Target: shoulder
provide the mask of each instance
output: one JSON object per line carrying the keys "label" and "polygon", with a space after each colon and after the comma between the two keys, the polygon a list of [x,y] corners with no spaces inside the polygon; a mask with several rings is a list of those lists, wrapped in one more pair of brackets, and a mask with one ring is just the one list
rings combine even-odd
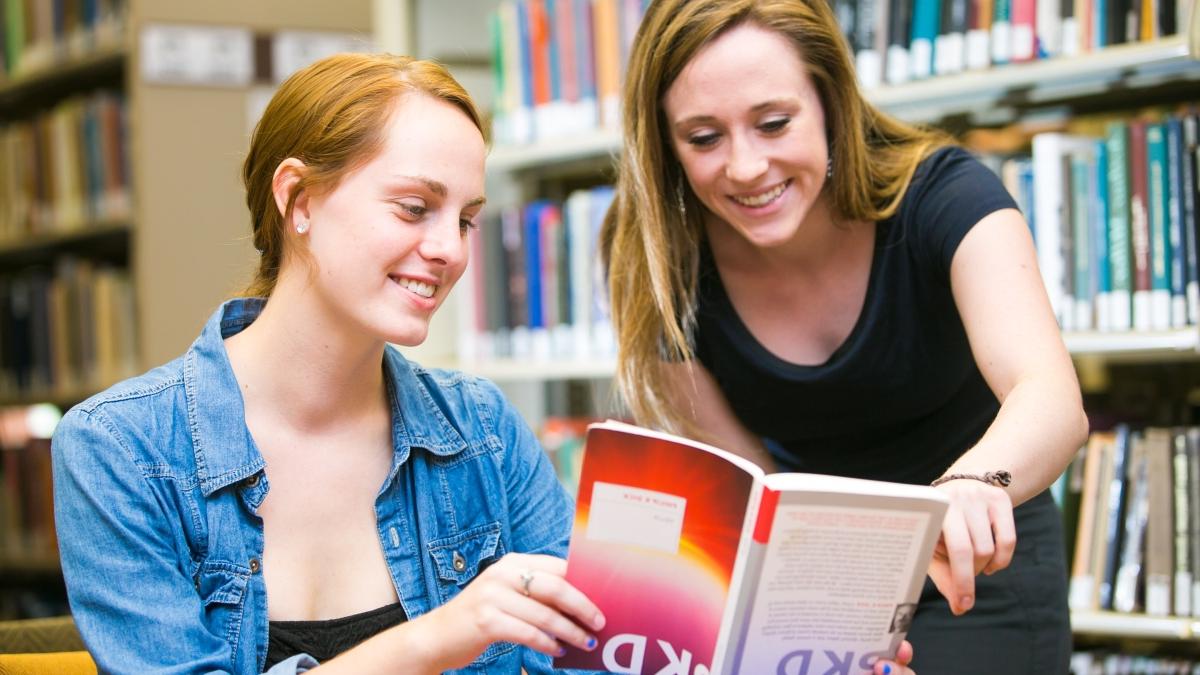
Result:
{"label": "shoulder", "polygon": [[948,145],[937,149],[920,162],[915,172],[906,197],[921,195],[947,185],[977,184],[981,181],[991,183],[995,178],[994,174],[977,159],[971,152],[957,145]]}
{"label": "shoulder", "polygon": [[186,428],[186,424],[178,423],[186,414],[181,358],[142,374],[119,382],[77,404],[68,411],[55,429],[53,446],[57,453],[96,453],[101,445],[117,445],[136,463],[157,462],[149,453],[178,446],[162,436],[171,429]]}

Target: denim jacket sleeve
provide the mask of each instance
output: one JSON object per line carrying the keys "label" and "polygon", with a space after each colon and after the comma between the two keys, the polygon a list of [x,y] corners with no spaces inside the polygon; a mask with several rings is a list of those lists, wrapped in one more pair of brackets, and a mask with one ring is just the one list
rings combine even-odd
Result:
{"label": "denim jacket sleeve", "polygon": [[[72,612],[86,644],[102,673],[235,673],[228,637],[211,633],[200,618],[216,602],[241,601],[236,587],[212,593],[207,604],[202,601],[191,572],[182,561],[190,560],[181,534],[172,522],[191,515],[172,510],[180,504],[164,504],[149,482],[157,467],[135,461],[133,453],[100,408],[87,412],[76,409],[62,418],[52,441],[55,510],[63,572],[70,594]],[[309,658],[301,657],[279,664],[271,674],[297,673],[317,664]]]}
{"label": "denim jacket sleeve", "polygon": [[[504,473],[509,501],[508,510],[512,535],[513,550],[518,552],[548,554],[565,559],[574,515],[574,504],[561,485],[549,460],[532,431],[516,411],[496,389],[495,394],[500,402],[501,418],[498,425],[506,451],[504,455]],[[553,673],[580,673],[592,671],[569,671],[552,669],[551,657],[524,647],[522,664],[528,675],[545,675]]]}

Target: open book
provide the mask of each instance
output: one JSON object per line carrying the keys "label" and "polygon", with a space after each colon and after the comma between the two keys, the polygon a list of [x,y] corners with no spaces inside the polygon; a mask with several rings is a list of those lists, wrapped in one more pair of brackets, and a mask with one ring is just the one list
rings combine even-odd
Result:
{"label": "open book", "polygon": [[754,463],[712,446],[610,420],[589,427],[568,560],[567,579],[600,607],[608,620],[593,653],[567,647],[566,655],[555,660],[555,667],[602,670],[630,674],[803,674],[867,672],[879,657],[892,657],[908,630],[948,503],[938,490],[926,487],[811,474],[765,474]]}

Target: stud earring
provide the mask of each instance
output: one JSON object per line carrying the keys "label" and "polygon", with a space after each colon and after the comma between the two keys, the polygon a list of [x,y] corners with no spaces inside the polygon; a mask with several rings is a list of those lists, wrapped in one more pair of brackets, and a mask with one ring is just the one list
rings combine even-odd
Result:
{"label": "stud earring", "polygon": [[298,234],[304,234],[308,231],[309,227],[309,223],[307,219],[303,218],[299,218],[295,225],[295,229]]}

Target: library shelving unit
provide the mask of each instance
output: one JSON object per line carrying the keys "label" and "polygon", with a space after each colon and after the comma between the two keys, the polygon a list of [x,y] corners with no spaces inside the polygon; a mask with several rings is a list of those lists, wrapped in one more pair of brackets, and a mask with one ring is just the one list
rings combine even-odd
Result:
{"label": "library shelving unit", "polygon": [[[1139,43],[1119,45],[1083,54],[1001,66],[869,90],[866,96],[880,108],[910,122],[938,125],[957,133],[976,127],[993,127],[1032,117],[1068,116],[1195,100],[1200,80],[1200,9],[1193,0],[1190,19],[1177,35]],[[622,144],[620,133],[609,127],[520,145],[496,145],[488,158],[488,198],[515,206],[545,196],[564,197],[564,184],[579,184],[580,174],[609,175]],[[498,380],[536,429],[553,397],[544,391],[570,380],[610,380],[616,366],[611,358],[559,361],[502,359],[484,360],[458,358],[451,351],[431,360]],[[1200,328],[1192,327],[1150,332],[1066,332],[1063,339],[1082,369],[1111,361],[1173,362],[1200,358]],[[1118,641],[1129,639],[1200,646],[1200,622],[1194,618],[1157,617],[1106,612],[1074,612],[1073,629],[1078,636]],[[469,329],[452,310],[439,317],[445,336]]]}
{"label": "library shelving unit", "polygon": [[[86,268],[73,290],[102,285],[99,271],[113,269],[123,276],[124,300],[119,305],[94,303],[87,308],[90,317],[122,340],[128,350],[122,361],[64,381],[0,375],[0,406],[21,406],[48,401],[66,408],[124,377],[166,362],[184,352],[217,305],[247,284],[257,262],[239,173],[251,130],[274,78],[256,73],[253,81],[234,84],[167,79],[151,75],[154,64],[145,40],[148,31],[163,27],[249,31],[258,47],[268,46],[277,34],[361,36],[363,45],[372,41],[372,0],[298,4],[284,0],[194,2],[190,0],[99,0],[89,3],[66,0],[11,1],[6,4],[36,12],[23,23],[28,36],[53,35],[51,8],[111,8],[116,15],[98,39],[67,37],[37,45],[27,65],[0,77],[0,169],[7,158],[29,156],[6,145],[8,128],[44,125],[31,134],[52,134],[61,121],[54,113],[64,104],[87,107],[93,92],[111,93],[123,105],[114,128],[116,154],[128,188],[112,208],[93,218],[94,210],[67,205],[90,215],[61,222],[45,216],[34,225],[12,226],[11,173],[0,173],[0,318],[0,367],[12,363],[12,278],[31,272],[43,280],[62,269]],[[4,522],[0,522],[0,615],[10,612],[12,584],[27,586],[37,577],[61,584],[55,552],[9,551],[4,543]],[[69,146],[57,145],[52,158],[64,176],[31,174],[30,181],[63,181],[77,191],[96,171]],[[10,482],[3,481],[4,462],[0,460],[0,517]],[[48,504],[49,480],[38,489],[38,503]],[[15,49],[12,33],[7,33],[7,50]],[[51,340],[35,339],[43,347]]]}

